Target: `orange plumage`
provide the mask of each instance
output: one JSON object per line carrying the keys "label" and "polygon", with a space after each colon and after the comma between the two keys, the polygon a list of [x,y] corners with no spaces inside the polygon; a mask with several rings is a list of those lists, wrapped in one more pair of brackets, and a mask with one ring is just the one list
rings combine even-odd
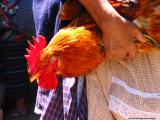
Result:
{"label": "orange plumage", "polygon": [[98,38],[96,35],[96,31],[92,30],[95,26],[94,24],[88,24],[88,25],[80,27],[72,27],[60,30],[53,38],[50,42],[45,49],[42,50],[41,56],[41,60],[50,59],[54,56],[55,57],[58,59],[59,63],[58,70],[58,74],[60,74],[64,77],[76,77],[82,75],[84,75],[88,73],[99,64],[101,63],[104,58],[104,53],[102,45],[102,41],[100,35]]}

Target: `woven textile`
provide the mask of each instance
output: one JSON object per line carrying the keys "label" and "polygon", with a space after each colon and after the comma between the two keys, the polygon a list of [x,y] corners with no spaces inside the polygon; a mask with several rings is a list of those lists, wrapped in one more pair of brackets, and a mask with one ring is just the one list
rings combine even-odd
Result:
{"label": "woven textile", "polygon": [[24,55],[26,52],[25,47],[26,49],[26,41],[22,40],[23,41],[16,42],[15,39],[10,39],[12,40],[6,39],[8,40],[2,41],[0,43],[0,60],[2,65],[1,67],[1,71],[2,77],[4,81],[4,83],[6,87],[6,92],[7,98],[12,99],[14,100],[18,98],[25,97],[27,93],[28,87],[28,76],[27,72],[26,63],[24,56]]}
{"label": "woven textile", "polygon": [[35,29],[33,17],[32,4],[32,0],[19,0],[19,8],[15,15],[13,16],[10,22],[14,24],[16,24],[16,25],[19,31],[20,30],[21,32],[25,32],[26,34],[35,35]]}
{"label": "woven textile", "polygon": [[84,82],[82,91],[81,95],[80,102],[79,106],[78,111],[79,120],[87,120],[88,118],[88,106],[87,101],[86,88],[86,82]]}
{"label": "woven textile", "polygon": [[87,86],[87,90],[88,108],[88,120],[114,120],[111,112],[109,111],[108,106],[108,100],[110,87],[111,81],[109,81],[108,77],[110,76],[108,68],[109,68],[109,65],[106,61],[104,62],[96,68],[93,72],[86,76]]}
{"label": "woven textile", "polygon": [[44,120],[63,120],[64,116],[63,115],[63,107],[62,102],[63,104],[63,99],[62,82],[60,82],[58,87],[56,91],[55,89],[55,92],[54,92],[50,101],[47,108],[44,113],[42,111],[41,118],[39,119]]}
{"label": "woven textile", "polygon": [[55,90],[43,90],[42,88],[38,87],[36,99],[35,108],[34,112],[37,114],[41,114],[46,108],[48,105],[49,101],[50,101],[53,94]]}
{"label": "woven textile", "polygon": [[[116,120],[139,119],[153,119],[160,120],[160,83],[160,53],[149,53],[151,54],[138,55],[135,59],[109,63],[106,61],[102,64],[93,72],[87,76],[87,86],[88,100],[89,120],[110,120],[114,119],[109,117],[112,113]],[[96,107],[100,105],[102,107]]]}
{"label": "woven textile", "polygon": [[2,107],[2,105],[4,101],[5,90],[5,86],[4,85],[0,83],[0,110]]}
{"label": "woven textile", "polygon": [[[79,107],[77,110],[77,89],[78,81],[73,79],[68,79],[69,82],[74,84],[70,85],[72,84],[68,84],[67,80],[64,79],[65,82],[62,83],[62,79],[57,89],[53,92],[52,93],[51,99],[47,102],[42,102],[46,104],[46,106],[42,112],[41,113],[41,120],[79,120],[87,120],[87,115],[88,117],[87,110],[87,102],[86,91],[85,82],[82,90],[82,94],[80,100]],[[64,93],[65,91],[65,95]],[[47,100],[46,98],[45,100]],[[72,80],[74,81],[71,81]],[[70,93],[72,94],[69,94]],[[69,96],[71,97],[68,97]],[[43,108],[43,105],[42,106]]]}

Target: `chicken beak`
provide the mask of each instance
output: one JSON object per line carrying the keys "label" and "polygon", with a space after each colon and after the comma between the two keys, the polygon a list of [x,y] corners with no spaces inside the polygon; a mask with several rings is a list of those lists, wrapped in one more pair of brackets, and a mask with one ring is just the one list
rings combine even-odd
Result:
{"label": "chicken beak", "polygon": [[32,82],[38,79],[39,75],[40,75],[39,72],[35,74],[30,76],[30,81]]}

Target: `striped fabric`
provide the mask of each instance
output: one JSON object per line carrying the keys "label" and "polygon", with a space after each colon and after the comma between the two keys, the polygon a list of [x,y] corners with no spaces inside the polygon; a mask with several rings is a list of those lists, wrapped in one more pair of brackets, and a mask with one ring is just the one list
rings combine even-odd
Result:
{"label": "striped fabric", "polygon": [[27,72],[26,63],[24,57],[23,57],[25,53],[26,43],[23,41],[15,42],[17,41],[11,40],[4,40],[6,41],[1,42],[3,41],[0,42],[0,60],[2,64],[1,72],[4,82],[4,83],[6,87],[7,97],[12,99],[16,99],[20,97],[24,97],[25,96],[28,85],[27,80],[28,82],[28,76]]}
{"label": "striped fabric", "polygon": [[[80,99],[79,108],[77,108],[77,94],[76,94],[78,82],[77,80],[73,81],[73,84],[62,84],[63,81],[61,80],[59,85],[57,89],[58,90],[55,90],[45,110],[43,110],[42,114],[41,112],[41,116],[40,120],[79,120],[87,120],[87,104],[86,89],[86,85],[84,81],[84,86],[82,90],[82,94]],[[63,93],[64,91],[66,92],[65,95],[66,95],[65,97]],[[70,93],[71,97],[69,99],[68,96]],[[64,102],[67,101],[71,101],[71,103],[69,102]],[[66,89],[67,87],[71,89]],[[69,108],[68,109],[68,110],[65,109]],[[67,79],[70,80],[72,79]]]}
{"label": "striped fabric", "polygon": [[86,89],[86,82],[84,82],[82,91],[80,100],[80,104],[78,109],[79,113],[78,111],[79,120],[88,120],[88,107],[87,100],[87,96],[86,92],[87,94]]}
{"label": "striped fabric", "polygon": [[[73,100],[74,102],[76,101],[72,98],[76,98],[76,95],[77,94],[71,94],[71,92],[74,93],[72,92],[74,87],[75,89],[77,86],[77,81],[75,84],[75,78],[65,78],[63,81],[63,103],[64,113],[65,117],[68,116],[71,104],[73,104]],[[76,87],[75,85],[76,83]],[[73,97],[74,95],[75,97]],[[75,90],[76,92],[76,89]],[[76,109],[76,106],[75,107]]]}
{"label": "striped fabric", "polygon": [[69,109],[68,114],[65,113],[65,117],[64,120],[77,120],[78,116],[77,101],[77,94],[76,94],[78,82],[76,79],[74,83],[72,86],[69,86],[71,87],[69,92],[68,90],[68,94],[70,91],[71,97],[72,98],[68,99],[69,101],[71,99],[71,103],[69,107],[69,104],[66,103],[66,104],[63,103],[65,109],[66,105]]}
{"label": "striped fabric", "polygon": [[[5,88],[4,84],[1,84],[0,82],[0,109],[1,109],[3,105],[2,105],[4,101],[4,98]],[[0,118],[0,120],[1,120],[1,119]]]}
{"label": "striped fabric", "polygon": [[17,28],[19,31],[27,33],[29,35],[35,35],[35,30],[33,17],[32,6],[32,0],[19,0],[19,8],[15,15],[11,17],[13,18],[9,21],[12,23],[17,25]]}
{"label": "striped fabric", "polygon": [[48,105],[49,101],[50,101],[54,91],[56,90],[43,90],[42,88],[38,87],[36,101],[35,106],[35,110],[33,111],[37,114],[39,114],[43,113],[44,109],[46,109]]}
{"label": "striped fabric", "polygon": [[63,120],[64,117],[63,112],[63,95],[62,86],[62,82],[59,82],[59,86],[58,87],[56,91],[55,89],[55,91],[52,95],[52,97],[49,102],[48,106],[44,112],[42,112],[40,120]]}

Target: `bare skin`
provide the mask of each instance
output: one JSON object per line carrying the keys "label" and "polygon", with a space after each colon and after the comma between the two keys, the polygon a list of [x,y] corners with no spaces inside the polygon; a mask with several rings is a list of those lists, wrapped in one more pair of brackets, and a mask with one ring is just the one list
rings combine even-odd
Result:
{"label": "bare skin", "polygon": [[105,46],[106,51],[106,55],[107,59],[112,60],[116,60],[125,59],[134,58],[136,54],[136,49],[133,43],[133,42],[135,39],[141,42],[146,42],[146,40],[144,36],[138,28],[138,27],[133,24],[118,14],[116,10],[115,10],[107,0],[79,0],[84,7],[85,7],[95,20],[102,31],[103,35],[103,39]]}

